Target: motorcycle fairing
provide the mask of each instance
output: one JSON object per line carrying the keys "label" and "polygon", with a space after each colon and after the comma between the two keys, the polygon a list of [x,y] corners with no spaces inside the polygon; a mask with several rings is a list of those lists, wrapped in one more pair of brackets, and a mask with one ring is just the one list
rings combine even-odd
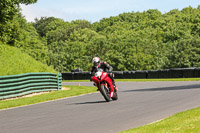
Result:
{"label": "motorcycle fairing", "polygon": [[102,74],[100,78],[98,78],[94,76],[92,77],[92,81],[94,81],[99,89],[100,89],[100,85],[105,84],[103,81],[105,81],[109,84],[110,88],[110,97],[113,97],[114,92],[114,88],[112,82],[113,81],[109,78],[107,73],[106,72],[102,72]]}

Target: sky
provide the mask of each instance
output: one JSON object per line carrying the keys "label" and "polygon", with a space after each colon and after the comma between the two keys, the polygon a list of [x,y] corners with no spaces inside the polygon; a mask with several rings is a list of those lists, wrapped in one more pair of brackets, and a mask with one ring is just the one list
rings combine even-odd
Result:
{"label": "sky", "polygon": [[69,22],[76,20],[86,20],[92,23],[97,22],[104,18],[108,18],[112,16],[117,16],[120,14],[130,12],[141,12],[146,11],[149,9],[156,9],[163,13],[163,14],[168,12],[173,9],[175,9],[182,10],[183,8],[191,6],[191,7],[196,8],[200,5],[200,1],[198,0],[38,0],[37,3],[29,5],[20,5],[22,9],[22,13],[25,17],[28,22],[34,22],[35,17],[36,18],[40,19],[42,17],[53,17],[62,19]]}

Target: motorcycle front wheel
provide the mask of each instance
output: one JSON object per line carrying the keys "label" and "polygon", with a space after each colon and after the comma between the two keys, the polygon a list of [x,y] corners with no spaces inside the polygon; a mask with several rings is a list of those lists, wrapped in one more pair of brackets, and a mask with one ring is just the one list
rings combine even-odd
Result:
{"label": "motorcycle front wheel", "polygon": [[110,94],[108,90],[106,89],[104,85],[101,85],[101,90],[100,91],[103,96],[107,102],[110,102],[111,98],[110,100]]}

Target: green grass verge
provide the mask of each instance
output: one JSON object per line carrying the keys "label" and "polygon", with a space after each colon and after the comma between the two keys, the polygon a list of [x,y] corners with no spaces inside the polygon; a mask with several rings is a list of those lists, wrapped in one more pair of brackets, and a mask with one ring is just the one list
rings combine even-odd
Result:
{"label": "green grass verge", "polygon": [[121,132],[122,133],[199,133],[200,131],[200,107],[190,110],[184,112],[178,113],[169,117],[158,122],[143,126],[125,131]]}
{"label": "green grass verge", "polygon": [[67,87],[71,89],[69,90],[65,90],[55,91],[48,93],[43,94],[35,96],[29,97],[20,98],[11,100],[1,100],[0,103],[0,109],[4,109],[9,108],[22,106],[27,105],[43,102],[51,100],[59,99],[74,96],[95,92],[96,92],[96,87],[89,87],[79,86],[67,85],[69,86],[64,86],[62,87]]}

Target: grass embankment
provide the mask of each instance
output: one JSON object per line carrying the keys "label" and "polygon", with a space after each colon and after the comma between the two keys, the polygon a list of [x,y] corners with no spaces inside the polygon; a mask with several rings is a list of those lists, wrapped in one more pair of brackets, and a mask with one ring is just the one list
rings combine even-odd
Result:
{"label": "grass embankment", "polygon": [[96,87],[92,87],[76,86],[71,85],[69,86],[63,86],[71,89],[67,90],[63,90],[51,92],[52,93],[47,93],[35,96],[29,97],[24,97],[16,99],[8,100],[1,100],[0,103],[0,109],[4,109],[9,108],[22,106],[27,105],[43,102],[53,100],[69,97],[74,96],[85,94],[89,93],[96,92]]}
{"label": "grass embankment", "polygon": [[57,73],[54,69],[40,62],[35,60],[35,59],[28,55],[22,52],[20,49],[6,45],[4,45],[0,44],[0,76],[10,75],[14,75],[19,74],[33,72],[48,72]]}

